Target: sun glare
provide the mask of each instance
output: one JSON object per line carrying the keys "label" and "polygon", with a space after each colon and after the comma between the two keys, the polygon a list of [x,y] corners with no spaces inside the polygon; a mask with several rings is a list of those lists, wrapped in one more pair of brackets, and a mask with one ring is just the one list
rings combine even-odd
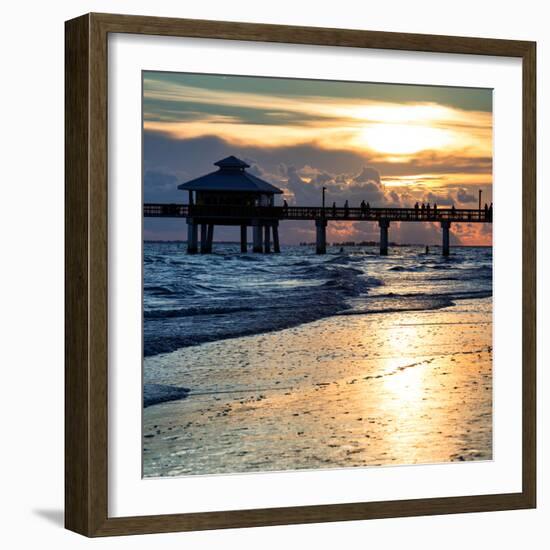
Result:
{"label": "sun glare", "polygon": [[360,131],[357,138],[358,145],[383,153],[392,154],[411,154],[430,149],[443,149],[452,144],[453,138],[450,132],[441,129],[422,126],[416,126],[397,124],[376,124],[365,128]]}
{"label": "sun glare", "polygon": [[417,123],[427,123],[447,120],[452,121],[456,119],[456,115],[453,110],[439,105],[433,104],[399,105],[393,104],[383,105],[372,104],[367,106],[352,109],[351,116],[365,121],[402,124]]}

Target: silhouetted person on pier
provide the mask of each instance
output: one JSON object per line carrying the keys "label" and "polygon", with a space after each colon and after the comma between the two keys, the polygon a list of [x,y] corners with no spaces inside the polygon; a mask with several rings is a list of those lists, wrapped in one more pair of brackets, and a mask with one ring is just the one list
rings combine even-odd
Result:
{"label": "silhouetted person on pier", "polygon": [[335,219],[336,215],[336,206],[335,202],[333,202],[332,209],[332,215]]}
{"label": "silhouetted person on pier", "polygon": [[430,205],[431,204],[427,203],[426,208],[427,217],[429,220],[430,216]]}
{"label": "silhouetted person on pier", "polygon": [[429,254],[429,247],[430,246],[426,245],[425,250],[425,254]]}
{"label": "silhouetted person on pier", "polygon": [[424,217],[425,208],[425,204],[423,203],[422,202],[421,209],[421,217]]}
{"label": "silhouetted person on pier", "polygon": [[491,203],[489,207],[489,220],[492,221],[493,215],[493,203]]}
{"label": "silhouetted person on pier", "polygon": [[370,213],[370,204],[371,203],[367,202],[366,207],[366,216],[368,217]]}
{"label": "silhouetted person on pier", "polygon": [[419,204],[417,201],[414,206],[415,212],[415,217],[418,218],[419,210]]}
{"label": "silhouetted person on pier", "polygon": [[283,211],[285,215],[287,214],[288,210],[288,204],[286,200],[283,200]]}
{"label": "silhouetted person on pier", "polygon": [[361,211],[361,217],[366,217],[366,204],[364,200],[363,199],[360,205]]}
{"label": "silhouetted person on pier", "polygon": [[488,218],[489,213],[489,209],[487,203],[485,203],[484,208],[484,217],[486,221]]}
{"label": "silhouetted person on pier", "polygon": [[344,217],[349,217],[349,205],[348,200],[346,200],[344,206]]}
{"label": "silhouetted person on pier", "polygon": [[454,204],[453,204],[451,208],[451,213],[454,218],[456,211]]}
{"label": "silhouetted person on pier", "polygon": [[434,218],[436,218],[437,214],[437,204],[435,203],[434,202],[433,211]]}

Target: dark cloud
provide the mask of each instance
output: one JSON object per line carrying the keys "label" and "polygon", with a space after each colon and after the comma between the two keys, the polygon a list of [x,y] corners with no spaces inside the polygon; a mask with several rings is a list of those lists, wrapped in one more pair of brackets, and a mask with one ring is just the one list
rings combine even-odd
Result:
{"label": "dark cloud", "polygon": [[191,178],[213,169],[213,162],[231,154],[247,160],[253,159],[254,163],[273,173],[279,164],[292,165],[300,168],[307,165],[316,167],[319,172],[337,173],[348,172],[359,172],[368,159],[363,155],[348,150],[325,151],[313,145],[306,145],[276,148],[235,146],[215,136],[211,136],[191,139],[174,139],[157,132],[144,131],[144,161],[146,169],[161,169],[173,172],[186,172]]}
{"label": "dark cloud", "polygon": [[419,176],[419,181],[426,181],[433,177],[425,174],[452,174],[456,173],[479,174],[490,174],[492,170],[492,159],[488,157],[470,157],[466,155],[445,155],[434,152],[420,152],[406,162],[389,162],[384,158],[371,153],[361,153],[348,150],[324,150],[312,144],[273,148],[265,147],[235,146],[215,136],[177,140],[156,132],[144,131],[144,161],[146,169],[161,169],[173,172],[181,172],[193,177],[212,170],[212,163],[231,154],[248,160],[250,164],[258,164],[271,173],[275,172],[279,164],[301,168],[307,166],[314,167],[318,173],[337,174],[361,173],[365,166],[387,178],[398,178],[404,176]]}
{"label": "dark cloud", "polygon": [[251,166],[246,170],[255,176],[260,177],[260,178],[264,176],[264,173],[260,166],[256,165],[254,160],[246,158],[245,159],[241,159]]}
{"label": "dark cloud", "polygon": [[373,181],[359,184],[355,183],[349,185],[346,191],[348,191],[350,197],[349,201],[350,205],[354,205],[358,206],[363,200],[367,202],[372,206],[386,206],[394,202],[391,194],[386,194],[382,185]]}
{"label": "dark cloud", "polygon": [[177,185],[182,182],[173,174],[150,170],[145,172],[144,177],[144,201],[149,202],[181,202],[184,197],[184,193],[177,189]]}
{"label": "dark cloud", "polygon": [[222,140],[215,137],[208,137],[190,140],[175,140],[157,133],[143,132],[143,161],[145,171],[152,170],[176,174],[181,177],[182,181],[213,171],[216,167],[212,164],[223,157],[234,154],[235,148],[230,147]]}
{"label": "dark cloud", "polygon": [[455,202],[450,194],[438,194],[430,192],[425,195],[424,201],[431,204],[436,204],[440,206],[452,206]]}
{"label": "dark cloud", "polygon": [[319,173],[314,175],[312,182],[316,184],[316,185],[320,185],[322,186],[326,184],[331,182],[334,178],[335,177],[326,172],[321,172]]}
{"label": "dark cloud", "polygon": [[419,175],[421,180],[426,181],[431,178],[425,174],[430,174],[434,175],[441,174],[491,174],[492,170],[492,161],[491,157],[474,157],[456,154],[446,155],[432,151],[424,151],[416,154],[405,162],[388,162],[385,158],[372,155],[370,162],[374,164],[379,171],[383,174],[385,178],[392,177]]}
{"label": "dark cloud", "polygon": [[380,173],[375,168],[364,166],[359,174],[356,175],[352,180],[357,183],[374,182],[380,185]]}
{"label": "dark cloud", "polygon": [[468,192],[466,188],[459,188],[456,194],[457,201],[461,203],[468,203],[475,202],[476,198],[473,194]]}
{"label": "dark cloud", "polygon": [[[350,174],[343,173],[339,174],[333,174],[323,171],[317,173],[309,166],[303,169],[299,169],[294,166],[288,166],[281,164],[278,168],[278,173],[271,176],[270,181],[280,177],[279,185],[288,190],[289,194],[286,198],[290,204],[296,204],[308,206],[315,206],[321,204],[322,198],[322,187],[326,188],[326,204],[330,206],[334,202],[341,206],[347,199],[349,204],[358,206],[364,200],[374,206],[380,206],[400,202],[397,193],[386,194],[380,180],[380,175],[376,169],[364,165],[359,172]],[[269,174],[264,173],[268,178]]]}

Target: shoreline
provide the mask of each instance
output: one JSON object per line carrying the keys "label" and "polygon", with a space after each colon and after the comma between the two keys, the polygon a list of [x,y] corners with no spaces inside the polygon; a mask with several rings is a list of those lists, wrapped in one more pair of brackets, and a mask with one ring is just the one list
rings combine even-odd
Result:
{"label": "shoreline", "polygon": [[[332,313],[305,320],[287,321],[283,326],[276,326],[257,332],[253,329],[243,330],[241,334],[218,337],[212,339],[206,338],[195,343],[179,345],[176,349],[171,350],[160,353],[149,353],[144,352],[144,361],[156,357],[169,355],[185,349],[207,344],[214,344],[244,337],[250,337],[259,336],[306,325],[327,319],[333,317],[343,316],[366,315],[380,315],[396,313],[400,313],[404,314],[422,312],[430,312],[457,306],[463,301],[479,299],[492,299],[492,290],[490,291],[479,291],[475,293],[470,292],[468,296],[459,296],[460,293],[439,294],[431,297],[441,299],[440,303],[427,308],[425,304],[411,305],[405,308],[400,307],[381,309],[358,310],[348,306],[348,307]],[[412,299],[416,298],[415,294],[405,295],[391,294],[392,298],[406,297]],[[425,297],[419,296],[419,300]],[[390,296],[384,296],[385,299]],[[377,297],[373,295],[369,297]]]}
{"label": "shoreline", "polygon": [[144,382],[188,388],[185,399],[163,402],[143,409],[143,464],[145,477],[251,472],[492,459],[492,303],[490,298],[461,300],[453,306],[435,310],[334,316],[277,331],[211,342],[144,359]]}

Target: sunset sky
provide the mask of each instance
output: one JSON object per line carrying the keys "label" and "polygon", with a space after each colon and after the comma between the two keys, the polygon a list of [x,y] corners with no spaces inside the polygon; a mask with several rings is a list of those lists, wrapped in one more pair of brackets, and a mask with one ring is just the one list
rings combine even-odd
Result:
{"label": "sunset sky", "polygon": [[[479,188],[483,191],[483,202],[492,203],[492,90],[461,88],[171,73],[143,72],[144,198],[145,202],[187,202],[187,194],[176,189],[178,184],[216,169],[212,163],[231,154],[249,162],[252,173],[283,189],[288,203],[309,206],[321,205],[321,187],[327,187],[326,204],[343,205],[346,198],[351,206],[358,206],[363,199],[373,206],[412,207],[415,202],[437,203],[438,207],[477,208]],[[391,223],[390,241],[431,244],[440,242],[440,229],[437,225],[414,223],[405,224]],[[378,240],[378,227],[372,222],[329,222],[328,241]],[[185,239],[187,225],[181,220],[145,219],[144,239]],[[491,224],[453,224],[451,242],[466,244],[492,244]],[[306,222],[282,222],[281,239],[285,244],[314,240],[314,224]],[[234,228],[222,228],[214,236],[219,240],[238,239]]]}

